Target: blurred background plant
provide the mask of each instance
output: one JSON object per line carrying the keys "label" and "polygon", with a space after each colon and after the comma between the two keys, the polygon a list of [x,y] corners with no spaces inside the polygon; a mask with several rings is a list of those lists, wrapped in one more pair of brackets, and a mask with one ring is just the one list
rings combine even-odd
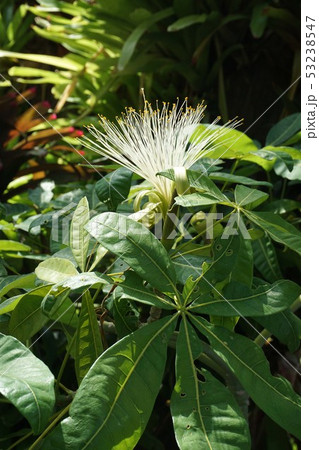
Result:
{"label": "blurred background plant", "polygon": [[[207,122],[220,113],[224,121],[236,115],[244,117],[247,124],[252,123],[300,74],[300,44],[299,40],[300,2],[281,0],[267,2],[231,0],[226,1],[216,0],[197,1],[191,0],[118,0],[75,1],[39,0],[33,4],[17,6],[20,2],[4,2],[2,9],[2,30],[1,72],[17,84],[41,84],[46,97],[53,97],[57,102],[54,113],[62,109],[72,123],[78,123],[89,114],[102,113],[112,118],[123,110],[124,106],[142,106],[138,88],[144,87],[148,98],[173,101],[178,97],[188,96],[194,103],[205,98],[208,105]],[[255,127],[254,135],[262,139],[270,125],[285,115],[300,110],[298,82],[283,97]],[[21,29],[28,31],[21,46]]]}

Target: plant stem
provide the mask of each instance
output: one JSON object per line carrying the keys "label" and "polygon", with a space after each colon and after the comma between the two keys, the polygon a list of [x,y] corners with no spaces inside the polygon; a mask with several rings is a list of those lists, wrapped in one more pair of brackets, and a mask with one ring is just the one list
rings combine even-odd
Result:
{"label": "plant stem", "polygon": [[169,237],[173,230],[175,225],[174,221],[171,219],[170,214],[176,214],[178,210],[178,205],[174,205],[168,212],[165,218],[163,226],[163,232],[161,241],[166,250],[170,250],[172,246],[174,243],[174,239],[170,238]]}
{"label": "plant stem", "polygon": [[29,449],[30,450],[34,450],[36,447],[43,439],[52,429],[68,411],[70,409],[71,403],[65,407],[57,416],[51,423],[44,431],[36,440]]}
{"label": "plant stem", "polygon": [[26,439],[32,436],[33,435],[33,431],[30,431],[30,432],[23,436],[8,448],[7,450],[10,450],[16,447],[17,446]]}
{"label": "plant stem", "polygon": [[69,357],[70,356],[70,352],[73,345],[76,337],[77,331],[75,331],[68,348],[66,352],[60,368],[56,381],[56,390],[57,392],[61,383],[61,379],[65,368]]}

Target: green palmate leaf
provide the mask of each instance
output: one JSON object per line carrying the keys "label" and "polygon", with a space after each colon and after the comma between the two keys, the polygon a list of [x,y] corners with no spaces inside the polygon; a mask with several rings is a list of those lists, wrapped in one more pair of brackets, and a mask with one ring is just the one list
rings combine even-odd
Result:
{"label": "green palmate leaf", "polygon": [[218,298],[210,298],[205,294],[194,301],[188,309],[196,312],[224,316],[261,316],[275,314],[286,309],[297,299],[300,294],[300,288],[296,283],[286,280],[280,280],[271,285],[265,284],[254,290],[245,285],[238,282],[232,282],[227,285],[223,291],[223,295]]}
{"label": "green palmate leaf", "polygon": [[115,296],[112,306],[112,311],[114,319],[117,334],[119,339],[131,333],[137,329],[139,324],[139,312],[137,308],[133,305],[131,301],[124,298],[119,298]]}
{"label": "green palmate leaf", "polygon": [[279,200],[275,200],[265,205],[263,205],[262,210],[265,211],[272,212],[276,214],[283,214],[296,210],[300,210],[301,206],[300,202],[294,200],[286,199],[281,199]]}
{"label": "green palmate leaf", "polygon": [[237,185],[234,192],[235,200],[236,204],[241,207],[245,207],[245,209],[253,209],[255,208],[267,200],[269,196],[268,194],[258,190],[249,188],[241,185]]}
{"label": "green palmate leaf", "polygon": [[0,240],[0,252],[3,251],[30,251],[31,249],[31,247],[22,243],[10,240]]}
{"label": "green palmate leaf", "polygon": [[270,238],[266,235],[259,239],[252,241],[252,246],[254,254],[254,263],[256,267],[265,280],[269,282],[273,282],[283,277],[282,276],[275,249]]}
{"label": "green palmate leaf", "polygon": [[217,327],[210,324],[204,319],[192,315],[191,319],[195,326],[206,336],[214,350],[221,359],[226,362],[239,380],[243,387],[248,393],[254,401],[265,413],[283,428],[291,433],[296,437],[300,437],[300,397],[296,394],[288,381],[282,377],[275,377],[271,375],[269,368],[269,364],[261,348],[246,337],[236,334],[222,327]]}
{"label": "green palmate leaf", "polygon": [[52,257],[40,263],[35,270],[35,275],[40,279],[52,283],[59,283],[67,280],[71,277],[79,274],[72,262],[67,259],[61,258]]}
{"label": "green palmate leaf", "polygon": [[107,447],[113,450],[133,449],[144,431],[159,390],[165,366],[168,340],[175,327],[177,315],[171,317],[167,317],[145,326],[122,339],[101,355],[91,368],[81,384],[70,409],[70,417],[64,420],[44,442],[45,450],[68,449],[94,449]]}
{"label": "green palmate leaf", "polygon": [[73,290],[79,289],[88,286],[96,286],[101,284],[104,285],[110,283],[111,279],[107,280],[105,274],[102,278],[98,276],[93,272],[83,272],[83,273],[75,275],[71,277],[56,284],[56,286],[60,286],[67,287]]}
{"label": "green palmate leaf", "polygon": [[211,205],[214,204],[221,202],[220,201],[211,195],[207,193],[192,193],[194,194],[183,195],[175,197],[175,202],[176,204],[184,207],[205,206]]}
{"label": "green palmate leaf", "polygon": [[168,291],[173,292],[176,290],[175,285],[175,273],[174,268],[163,245],[156,238],[145,226],[123,215],[110,212],[101,214],[93,218],[87,226],[89,233],[100,243],[109,250],[118,256],[131,266],[133,270],[153,286],[164,292]]}
{"label": "green palmate leaf", "polygon": [[253,258],[252,241],[248,239],[244,239],[242,235],[238,236],[240,244],[238,249],[236,261],[230,272],[229,277],[229,281],[236,281],[241,282],[250,287],[251,287],[253,278]]}
{"label": "green palmate leaf", "polygon": [[103,258],[107,253],[108,251],[104,246],[100,245],[98,245],[95,254],[94,259],[89,269],[89,271],[92,271]]}
{"label": "green palmate leaf", "polygon": [[52,413],[55,402],[54,381],[54,376],[43,362],[34,356],[32,352],[16,339],[11,336],[6,336],[0,333],[0,393],[13,403],[20,412],[28,421],[34,433],[38,434],[45,428]]}
{"label": "green palmate leaf", "polygon": [[230,183],[236,183],[245,185],[258,186],[263,186],[272,187],[272,184],[269,182],[257,180],[243,176],[231,174],[230,173],[218,172],[213,172],[213,173],[209,175],[212,180],[217,181],[222,181]]}
{"label": "green palmate leaf", "polygon": [[0,298],[1,298],[13,289],[29,289],[33,287],[34,287],[35,278],[36,278],[34,273],[33,273],[25,275],[17,276],[16,275],[10,276],[7,277],[0,282]]}
{"label": "green palmate leaf", "polygon": [[204,23],[207,19],[207,14],[193,14],[191,15],[185,16],[179,19],[170,25],[167,29],[168,32],[175,32],[188,27],[192,25],[200,23]]}
{"label": "green palmate leaf", "polygon": [[151,17],[147,19],[143,22],[134,30],[126,41],[123,47],[119,61],[118,66],[118,70],[123,70],[131,58],[135,50],[137,44],[140,39],[143,35],[151,26],[160,21],[174,14],[173,8],[168,8],[160,11],[151,15]]}
{"label": "green palmate leaf", "polygon": [[266,145],[277,146],[282,144],[292,137],[295,133],[299,131],[301,127],[301,113],[295,113],[283,119],[279,122],[273,127],[271,129],[267,135],[266,140]]}
{"label": "green palmate leaf", "polygon": [[[208,176],[203,174],[203,173],[187,169],[187,175],[190,186],[198,190],[203,191],[221,202],[229,202],[228,197],[224,195],[212,180]],[[163,172],[160,172],[156,175],[160,176],[164,176],[175,182],[175,174],[173,169],[170,169]]]}
{"label": "green palmate leaf", "polygon": [[0,315],[8,313],[14,310],[15,308],[21,300],[25,297],[29,295],[33,295],[38,296],[42,298],[44,298],[52,288],[52,285],[45,285],[47,286],[42,286],[34,289],[24,294],[18,295],[10,298],[4,301],[0,304]]}
{"label": "green palmate leaf", "polygon": [[285,245],[295,251],[299,254],[301,253],[301,240],[300,233],[294,226],[290,224],[279,216],[272,213],[264,212],[252,212],[243,210],[244,213],[249,219],[260,227],[275,241]]}
{"label": "green palmate leaf", "polygon": [[90,218],[89,205],[86,197],[83,197],[78,204],[74,212],[71,223],[70,232],[70,246],[75,259],[82,272],[85,271],[85,267],[86,261],[89,245],[90,236],[84,227],[88,223]]}
{"label": "green palmate leaf", "polygon": [[290,310],[288,309],[277,314],[271,316],[257,317],[254,319],[269,331],[284,344],[286,344],[291,352],[295,351],[299,348],[300,344],[301,332],[301,320]]}
{"label": "green palmate leaf", "polygon": [[250,439],[248,425],[230,391],[208,371],[204,369],[198,370],[194,362],[202,351],[200,341],[193,328],[187,321],[183,319],[177,340],[176,357],[176,383],[171,401],[171,409],[176,439],[181,450],[199,449],[204,450],[222,450],[227,448],[250,449]]}
{"label": "green palmate leaf", "polygon": [[11,314],[11,318],[9,324],[9,332],[18,339],[24,342],[38,332],[45,325],[49,318],[42,312],[41,305],[43,298],[41,295],[37,295],[42,291],[32,291],[26,294],[21,298]]}
{"label": "green palmate leaf", "polygon": [[126,168],[122,167],[108,174],[103,178],[98,181],[95,186],[95,190],[99,200],[107,204],[109,210],[114,211],[116,210],[118,205],[124,201],[127,197],[129,193],[131,184],[132,176],[132,172]]}
{"label": "green palmate leaf", "polygon": [[193,278],[199,278],[198,283],[199,293],[203,294],[209,292],[216,292],[214,287],[216,283],[227,279],[234,268],[237,260],[240,249],[241,241],[240,237],[236,235],[232,235],[227,239],[223,239],[219,238],[215,239],[212,247],[213,257],[213,261],[206,271],[200,270],[193,271]]}
{"label": "green palmate leaf", "polygon": [[187,255],[189,254],[184,255],[177,253],[177,257],[173,259],[175,269],[177,274],[177,279],[181,284],[185,284],[186,280],[191,276],[195,279],[201,275],[202,271],[202,266],[204,262],[212,261],[207,257],[192,255]]}
{"label": "green palmate leaf", "polygon": [[92,299],[89,293],[86,291],[82,297],[82,303],[76,339],[75,364],[75,368],[78,381],[80,383],[96,359],[100,356],[103,351],[101,336],[95,311]]}
{"label": "green palmate leaf", "polygon": [[143,286],[143,280],[133,272],[127,272],[126,277],[124,282],[120,284],[116,291],[121,295],[121,298],[135,301],[153,306],[164,309],[174,309],[175,305],[170,300],[162,298]]}

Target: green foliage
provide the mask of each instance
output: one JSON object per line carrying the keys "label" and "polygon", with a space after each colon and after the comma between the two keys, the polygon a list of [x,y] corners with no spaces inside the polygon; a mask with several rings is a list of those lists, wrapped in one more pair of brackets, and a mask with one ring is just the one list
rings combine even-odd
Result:
{"label": "green foliage", "polygon": [[[1,172],[0,235],[0,443],[7,448],[80,449],[126,448],[235,449],[262,448],[261,439],[269,444],[269,428],[282,448],[295,446],[300,436],[299,366],[300,328],[299,310],[300,222],[300,117],[295,85],[285,99],[283,119],[278,121],[279,110],[271,111],[262,127],[248,135],[236,129],[217,139],[209,154],[187,170],[187,193],[175,195],[170,211],[177,217],[164,237],[158,231],[161,225],[138,196],[140,211],[133,213],[133,199],[150,186],[126,169],[104,159],[93,162],[91,153],[79,153],[74,124],[88,123],[86,116],[100,113],[115,117],[127,104],[143,108],[138,88],[145,88],[146,98],[172,101],[189,95],[192,104],[206,97],[208,105],[207,123],[219,113],[225,122],[232,115],[244,116],[249,125],[287,85],[298,77],[299,40],[298,7],[283,1],[266,3],[178,0],[161,2],[133,0],[61,1],[38,0],[36,5],[16,5],[6,0],[0,8],[0,56],[4,74],[18,85],[41,84],[41,94],[29,88],[13,98],[8,92],[2,97],[4,131],[1,137],[0,161],[6,169]],[[190,139],[195,140],[203,129],[215,136],[219,127],[201,124]],[[175,167],[168,167],[157,175],[175,181]],[[25,110],[23,96],[44,116],[40,120],[31,107]],[[53,110],[43,99],[44,94],[57,102]],[[254,417],[264,417],[258,424],[258,439],[254,432]],[[278,67],[276,84],[270,76],[273,67]],[[38,48],[28,41],[34,35]],[[87,164],[78,164],[80,154]],[[220,214],[212,222],[210,213]]]}

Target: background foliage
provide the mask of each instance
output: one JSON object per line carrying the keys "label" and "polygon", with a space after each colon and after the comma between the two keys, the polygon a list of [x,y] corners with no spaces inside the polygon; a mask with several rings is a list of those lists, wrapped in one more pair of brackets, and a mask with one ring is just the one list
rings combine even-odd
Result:
{"label": "background foliage", "polygon": [[[36,2],[2,1],[0,8],[1,123],[0,138],[0,300],[1,364],[8,377],[0,379],[0,448],[62,448],[61,433],[70,437],[79,426],[90,434],[98,421],[106,419],[99,438],[118,424],[116,408],[125,409],[128,399],[120,396],[118,404],[108,395],[118,387],[99,383],[99,370],[111,379],[131,372],[130,357],[141,362],[139,372],[150,375],[151,394],[133,401],[144,413],[140,423],[132,413],[124,436],[123,429],[114,431],[114,447],[121,438],[141,449],[188,448],[183,440],[188,424],[188,402],[182,403],[184,391],[191,392],[206,384],[205,392],[218,392],[220,396],[208,398],[210,414],[205,424],[211,438],[231,446],[235,435],[237,448],[272,449],[298,449],[298,413],[283,403],[283,393],[296,405],[300,378],[287,362],[299,369],[300,321],[299,275],[300,171],[300,117],[299,82],[295,83],[246,134],[234,130],[229,140],[187,172],[193,193],[175,198],[181,212],[193,214],[186,228],[194,239],[190,242],[182,238],[186,230],[180,228],[175,247],[168,254],[144,231],[163,270],[162,278],[151,269],[151,261],[116,259],[117,250],[111,236],[89,234],[83,226],[102,217],[116,229],[118,214],[133,211],[131,198],[140,183],[138,177],[82,149],[75,137],[82,135],[82,125],[97,121],[98,112],[114,119],[127,106],[142,107],[141,87],[149,100],[171,101],[188,96],[192,105],[204,99],[207,105],[206,123],[221,115],[223,123],[234,116],[243,117],[248,128],[300,75],[300,2],[282,0],[269,2],[230,0],[164,0],[74,1],[40,0]],[[251,245],[233,239],[226,263],[215,263],[217,252],[227,255],[220,239],[228,221],[221,221],[215,229],[217,238],[207,243],[201,233],[205,227],[202,214],[216,209],[228,215],[235,203],[243,206],[242,217],[252,236]],[[197,304],[196,284],[206,296],[210,288],[196,278],[204,271],[228,299],[236,301],[241,294],[240,313],[254,325],[255,330],[210,292],[212,305],[201,305],[191,321],[174,319],[174,290],[186,301],[188,293]],[[250,387],[256,382],[218,342],[226,342],[242,359],[257,352],[256,360],[244,360],[250,367],[259,366],[262,381],[255,393]],[[263,314],[253,311],[245,298],[263,291],[266,285],[274,294],[257,296]],[[233,426],[234,435],[215,432],[221,411]],[[127,380],[128,393],[147,392],[136,374]],[[96,417],[87,413],[92,386],[99,386],[100,393],[90,411],[97,410]],[[285,357],[286,361],[255,332],[260,330]],[[77,448],[92,439],[82,434],[71,444]],[[118,354],[126,355],[122,373],[116,371]],[[39,410],[24,386],[25,380],[36,394]],[[114,413],[104,418],[106,402],[116,405]],[[132,331],[138,349],[143,348],[147,355],[132,352]],[[126,245],[131,242],[141,224],[135,223]],[[101,175],[106,175],[102,185],[99,175],[87,163],[93,161]],[[265,387],[267,383],[279,390],[273,398]],[[12,390],[1,390],[10,377]],[[204,173],[201,183],[195,182],[197,172]],[[10,369],[20,354],[21,366]],[[92,363],[101,355],[99,363],[90,370]],[[251,202],[241,205],[248,193]],[[162,174],[173,180],[172,171]],[[90,417],[84,428],[83,417]]]}

